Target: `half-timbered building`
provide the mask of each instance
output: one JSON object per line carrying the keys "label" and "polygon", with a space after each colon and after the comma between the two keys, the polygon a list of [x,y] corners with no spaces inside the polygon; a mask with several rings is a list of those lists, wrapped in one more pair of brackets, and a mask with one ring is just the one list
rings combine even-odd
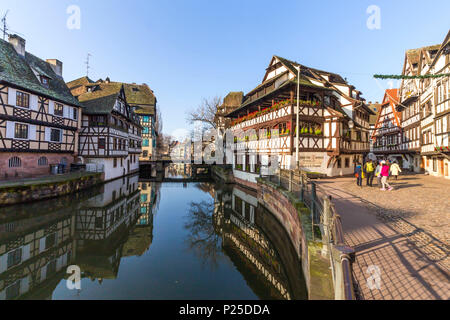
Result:
{"label": "half-timbered building", "polygon": [[129,104],[139,117],[142,128],[142,151],[139,157],[139,161],[148,161],[155,158],[156,154],[156,139],[158,134],[156,126],[157,100],[153,92],[147,84],[140,85],[124,83],[125,93]]}
{"label": "half-timbered building", "polygon": [[[139,117],[134,112],[127,102],[125,91],[124,87],[122,83],[114,83],[107,80],[93,83],[88,83],[83,86],[85,92],[79,95],[78,99],[83,107],[82,112],[82,116],[79,147],[79,155],[82,162],[87,163],[94,163],[104,167],[105,179],[106,181],[118,178],[125,175],[131,174],[139,170],[139,156],[141,152],[142,140],[141,136],[142,130]],[[68,84],[73,88],[74,81]]]}
{"label": "half-timbered building", "polygon": [[80,126],[81,110],[79,102],[72,95],[62,77],[62,62],[52,59],[44,61],[26,51],[25,47],[26,41],[17,35],[9,35],[9,42],[0,39],[0,179],[11,177],[25,177],[49,174],[50,164],[65,164],[67,169],[78,153],[78,131]]}
{"label": "half-timbered building", "polygon": [[422,94],[420,95],[421,115],[421,133],[422,137],[421,154],[425,171],[431,175],[450,178],[449,168],[450,164],[450,78],[447,74],[450,74],[450,31],[441,45],[423,48],[420,53],[420,67],[422,75],[438,75],[445,74],[448,76],[420,79],[420,86]]}
{"label": "half-timbered building", "polygon": [[[268,159],[275,159],[282,167],[291,168],[297,167],[296,149],[299,148],[298,166],[307,171],[332,176],[352,174],[355,162],[363,160],[364,155],[369,154],[369,116],[374,113],[366,105],[361,97],[361,93],[339,75],[305,66],[274,55],[267,69],[262,83],[246,95],[243,102],[239,108],[228,114],[233,120],[232,129],[236,136],[234,148],[235,155],[233,160],[235,179],[254,182],[256,177],[270,164]],[[297,86],[300,85],[299,98],[299,141],[296,137]]]}
{"label": "half-timbered building", "polygon": [[383,159],[388,159],[399,163],[400,167],[409,169],[411,164],[406,156],[408,152],[407,146],[404,142],[404,139],[402,127],[402,114],[396,110],[399,102],[398,89],[388,89],[385,93],[378,116],[372,138],[374,142],[373,151],[378,158]]}

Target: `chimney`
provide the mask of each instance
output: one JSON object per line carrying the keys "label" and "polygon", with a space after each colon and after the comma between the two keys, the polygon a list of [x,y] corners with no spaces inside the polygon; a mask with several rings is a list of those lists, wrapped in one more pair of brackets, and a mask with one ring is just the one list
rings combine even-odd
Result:
{"label": "chimney", "polygon": [[18,54],[24,57],[25,55],[25,46],[26,42],[25,39],[24,39],[19,36],[15,34],[11,35],[9,35],[9,42],[14,48]]}
{"label": "chimney", "polygon": [[62,74],[63,64],[62,62],[56,59],[47,59],[46,62],[50,65],[53,70],[58,76],[62,78]]}

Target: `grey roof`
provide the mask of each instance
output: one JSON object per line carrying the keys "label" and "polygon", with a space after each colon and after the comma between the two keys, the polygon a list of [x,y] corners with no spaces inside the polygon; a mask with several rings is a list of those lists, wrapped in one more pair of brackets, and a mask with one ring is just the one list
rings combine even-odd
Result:
{"label": "grey roof", "polygon": [[[71,105],[80,106],[79,102],[73,96],[62,78],[55,73],[49,63],[27,52],[24,57],[18,54],[12,45],[8,42],[0,39],[0,82],[5,82],[21,89],[29,91],[46,97],[51,99]],[[42,85],[33,72],[32,68],[38,73],[49,78],[49,83],[48,88]]]}
{"label": "grey roof", "polygon": [[99,87],[99,89],[92,92],[88,92],[81,94],[78,98],[83,107],[83,113],[88,114],[107,114],[111,113],[122,89],[123,89],[123,85],[120,83],[96,83]]}

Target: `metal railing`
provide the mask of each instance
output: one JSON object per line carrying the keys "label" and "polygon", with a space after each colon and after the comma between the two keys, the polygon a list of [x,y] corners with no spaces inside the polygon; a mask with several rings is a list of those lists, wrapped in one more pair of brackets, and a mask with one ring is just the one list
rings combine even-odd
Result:
{"label": "metal railing", "polygon": [[[307,173],[302,171],[286,170],[280,169],[276,175],[264,176],[261,177],[277,185],[290,193],[303,202],[310,212],[311,216],[312,228],[311,233],[314,241],[322,240],[323,246],[322,255],[329,257],[330,261],[335,292],[335,299],[340,300],[355,300],[355,295],[353,283],[352,266],[354,259],[354,250],[345,244],[344,234],[340,215],[338,214],[330,196],[312,180],[308,178]],[[321,237],[318,240],[318,230],[320,230]]]}

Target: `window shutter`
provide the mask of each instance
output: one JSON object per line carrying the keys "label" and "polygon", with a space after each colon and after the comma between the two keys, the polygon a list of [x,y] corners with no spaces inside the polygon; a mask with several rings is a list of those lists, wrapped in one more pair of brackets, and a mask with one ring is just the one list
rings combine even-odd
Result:
{"label": "window shutter", "polygon": [[44,266],[41,270],[41,278],[40,276],[41,281],[45,280],[46,278],[46,272],[47,266]]}
{"label": "window shutter", "polygon": [[30,244],[23,246],[22,255],[22,261],[25,261],[29,259],[30,257]]}
{"label": "window shutter", "polygon": [[7,121],[6,124],[6,138],[10,138],[13,139],[14,137],[14,129],[15,123],[10,121]]}
{"label": "window shutter", "polygon": [[30,95],[30,109],[37,111],[38,109],[38,97],[35,95]]}
{"label": "window shutter", "polygon": [[29,140],[36,140],[36,125],[29,125]]}
{"label": "window shutter", "polygon": [[27,276],[22,279],[21,278],[20,287],[20,293],[23,293],[28,292],[29,288],[29,277]]}
{"label": "window shutter", "polygon": [[73,118],[70,115],[71,108],[67,107],[69,106],[63,105],[63,114],[64,118]]}
{"label": "window shutter", "polygon": [[39,252],[41,253],[46,250],[45,243],[46,237],[44,237],[40,239],[39,244]]}
{"label": "window shutter", "polygon": [[49,107],[48,113],[53,115],[54,113],[54,103],[53,101],[49,101],[49,105],[48,109]]}
{"label": "window shutter", "polygon": [[11,105],[16,106],[16,90],[12,88],[8,88],[8,104]]}
{"label": "window shutter", "polygon": [[46,127],[45,130],[45,141],[50,141],[50,135],[51,129],[48,127]]}

